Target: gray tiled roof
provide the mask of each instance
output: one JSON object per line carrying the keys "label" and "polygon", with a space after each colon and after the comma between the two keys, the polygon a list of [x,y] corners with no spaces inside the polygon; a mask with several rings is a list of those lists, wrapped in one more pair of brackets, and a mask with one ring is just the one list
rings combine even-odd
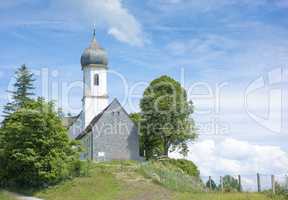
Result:
{"label": "gray tiled roof", "polygon": [[62,120],[63,126],[67,128],[68,128],[78,119],[79,115],[75,116],[64,117]]}
{"label": "gray tiled roof", "polygon": [[[119,104],[120,108],[122,108],[121,105],[117,99],[115,98],[104,110],[94,117],[90,123],[85,129],[85,130],[76,137],[76,139],[80,139],[87,134],[98,121],[102,116],[114,102],[117,102]],[[124,109],[123,110],[126,112]],[[128,113],[127,114],[128,116]]]}

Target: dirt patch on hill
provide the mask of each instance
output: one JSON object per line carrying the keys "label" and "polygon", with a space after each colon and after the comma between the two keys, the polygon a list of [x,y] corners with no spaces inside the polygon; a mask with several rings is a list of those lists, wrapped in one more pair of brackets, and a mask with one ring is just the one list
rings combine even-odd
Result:
{"label": "dirt patch on hill", "polygon": [[126,191],[120,196],[122,197],[118,200],[171,200],[172,192],[157,184],[152,181],[152,180],[144,178],[144,177],[134,171],[129,171],[131,172],[124,171],[126,172],[118,172],[115,174],[117,179],[122,182],[123,191]]}

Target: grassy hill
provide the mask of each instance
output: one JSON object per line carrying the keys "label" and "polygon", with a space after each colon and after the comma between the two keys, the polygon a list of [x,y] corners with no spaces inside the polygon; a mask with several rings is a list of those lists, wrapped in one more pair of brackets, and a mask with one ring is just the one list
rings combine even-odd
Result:
{"label": "grassy hill", "polygon": [[14,196],[9,193],[5,191],[0,190],[0,200],[15,200],[15,198],[13,197]]}
{"label": "grassy hill", "polygon": [[[185,176],[184,172],[166,163],[165,165],[154,162],[143,165],[133,162],[110,162],[106,163],[93,164],[90,169],[87,177],[80,177],[40,191],[35,192],[31,195],[47,200],[131,200],[248,200],[268,200],[269,198],[261,194],[233,193],[228,194],[214,193],[210,193],[200,192],[204,189],[200,181],[189,176]],[[0,200],[11,200],[14,198],[8,193],[0,192]]]}

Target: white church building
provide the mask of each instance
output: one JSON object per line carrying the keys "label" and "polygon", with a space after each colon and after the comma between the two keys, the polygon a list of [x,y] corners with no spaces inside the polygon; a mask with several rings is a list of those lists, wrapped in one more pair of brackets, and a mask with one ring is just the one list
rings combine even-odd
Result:
{"label": "white church building", "polygon": [[108,58],[106,52],[98,43],[95,36],[95,29],[94,31],[93,38],[89,47],[85,49],[81,57],[81,64],[83,75],[83,86],[82,111],[76,116],[64,118],[64,123],[68,126],[70,137],[81,141],[85,149],[81,156],[81,159],[89,159],[98,161],[109,160],[139,160],[139,144],[138,131],[137,127],[129,117],[129,115],[121,105],[117,99],[115,99],[109,104],[107,74],[108,70]]}

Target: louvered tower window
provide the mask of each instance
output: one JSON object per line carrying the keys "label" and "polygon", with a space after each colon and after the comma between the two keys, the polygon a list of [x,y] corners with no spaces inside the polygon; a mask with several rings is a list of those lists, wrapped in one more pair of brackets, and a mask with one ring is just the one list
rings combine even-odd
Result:
{"label": "louvered tower window", "polygon": [[98,86],[99,84],[99,76],[100,75],[96,74],[94,76],[94,85]]}

